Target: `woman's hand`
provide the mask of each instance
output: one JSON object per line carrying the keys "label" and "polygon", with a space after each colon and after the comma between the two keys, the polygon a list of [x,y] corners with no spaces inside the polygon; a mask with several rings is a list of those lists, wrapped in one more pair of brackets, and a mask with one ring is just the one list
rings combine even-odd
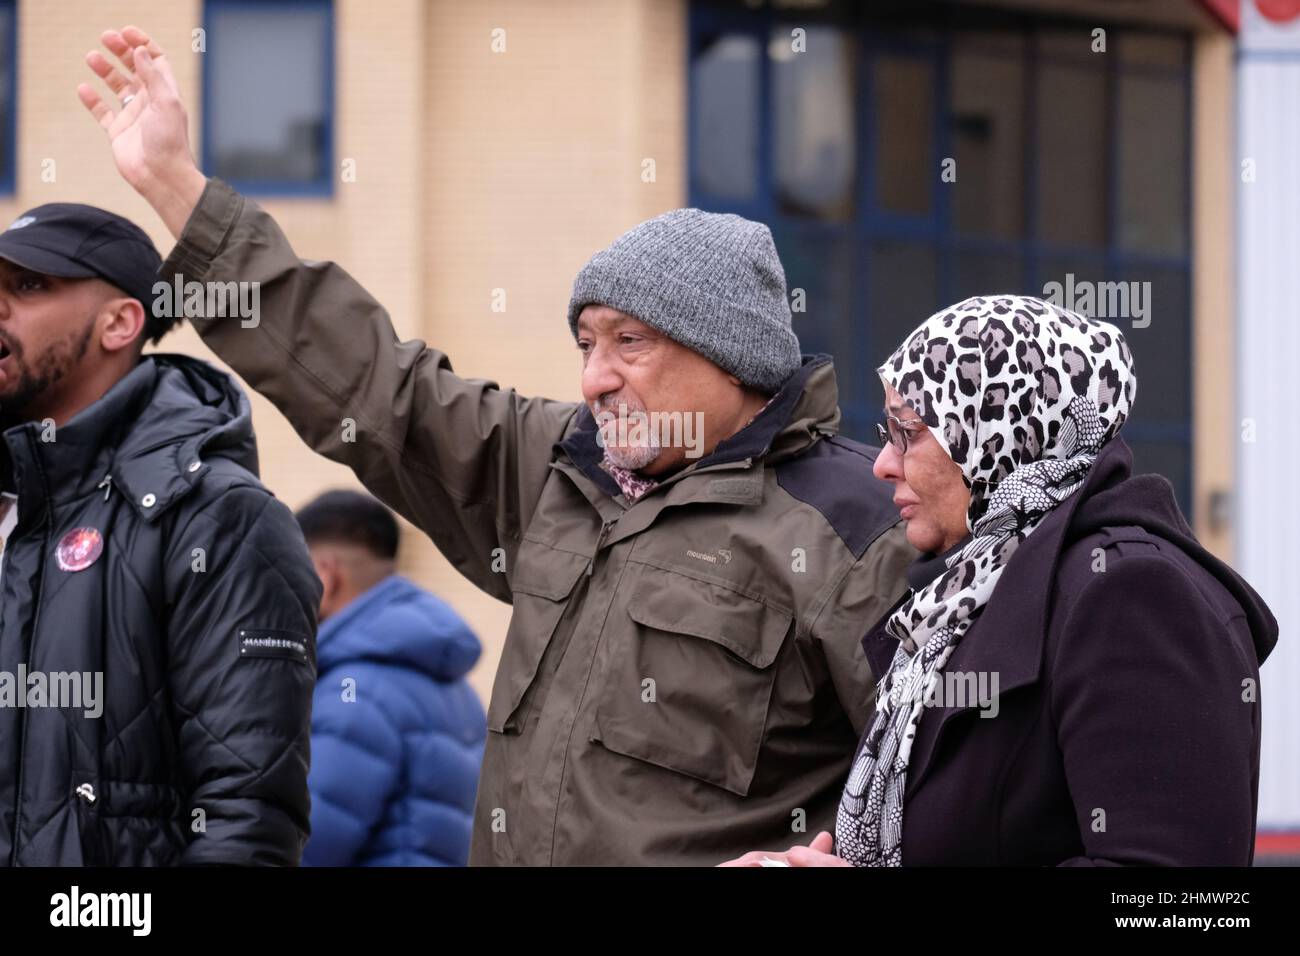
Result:
{"label": "woman's hand", "polygon": [[831,833],[824,831],[817,835],[809,846],[793,846],[785,853],[758,851],[753,851],[735,859],[718,865],[724,867],[757,867],[765,865],[760,861],[766,859],[779,862],[792,867],[836,866],[841,867],[852,866],[848,862],[832,854],[833,838]]}
{"label": "woman's hand", "polygon": [[85,62],[121,102],[116,112],[90,83],[78,85],[79,99],[108,135],[114,162],[121,176],[153,206],[174,236],[178,237],[207,182],[195,163],[188,139],[188,118],[169,61],[157,43],[137,27],[127,27],[120,31],[106,31],[101,38],[105,48],[120,61],[120,67],[97,50],[88,52]]}

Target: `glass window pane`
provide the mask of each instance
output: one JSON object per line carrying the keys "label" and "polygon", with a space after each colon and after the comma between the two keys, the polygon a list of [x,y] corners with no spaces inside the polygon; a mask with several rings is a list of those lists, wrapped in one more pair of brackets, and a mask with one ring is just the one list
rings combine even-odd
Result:
{"label": "glass window pane", "polygon": [[1130,269],[1113,276],[1106,275],[1099,264],[1085,261],[1052,259],[1042,262],[1041,277],[1043,281],[1041,296],[1080,313],[1112,323],[1122,331],[1132,351],[1138,382],[1134,418],[1163,423],[1191,421],[1190,392],[1191,357],[1190,316],[1186,272],[1170,269]]}
{"label": "glass window pane", "polygon": [[210,173],[221,178],[272,189],[278,186],[328,185],[332,181],[326,131],[332,104],[327,101],[326,66],[332,64],[333,51],[328,47],[330,10],[328,5],[271,3],[256,6],[209,4],[207,46],[208,72],[205,96]]}
{"label": "glass window pane", "polygon": [[1023,270],[1023,258],[1018,254],[984,253],[958,250],[953,252],[953,289],[950,299],[954,303],[972,296],[985,296],[1003,294],[1019,294],[1040,295],[1037,291],[1025,288]]}
{"label": "glass window pane", "polygon": [[[915,0],[875,0],[872,4],[873,11],[882,15],[881,26],[887,29],[892,42],[913,47],[939,44],[943,31],[917,21],[934,22],[933,12],[918,9]],[[861,0],[856,0],[857,5],[861,6]],[[892,13],[899,16],[888,16]],[[887,10],[892,6],[893,10]]]}
{"label": "glass window pane", "polygon": [[12,57],[15,41],[15,6],[9,2],[0,2],[0,189],[12,186],[14,179],[15,146],[12,135],[15,115],[14,86],[15,64]]}
{"label": "glass window pane", "polygon": [[997,58],[1021,58],[1025,56],[1027,47],[1025,34],[1015,29],[980,29],[962,28],[952,35],[953,50],[968,54],[978,53]]}
{"label": "glass window pane", "polygon": [[1133,450],[1134,464],[1134,474],[1160,474],[1169,480],[1174,487],[1179,508],[1190,521],[1193,513],[1193,502],[1191,494],[1191,449],[1188,444],[1177,442],[1163,442],[1136,440],[1129,432],[1130,423],[1126,423],[1120,434]]}
{"label": "glass window pane", "polygon": [[1037,46],[1040,59],[1043,64],[1055,61],[1085,61],[1094,57],[1100,59],[1106,53],[1093,50],[1094,40],[1092,34],[1093,27],[1085,28],[1050,28],[1042,30],[1037,34]]}
{"label": "glass window pane", "polygon": [[[1038,263],[1037,291],[1032,294],[1066,309],[1091,317],[1107,319],[1111,295],[1103,257],[1099,255],[1095,257],[1047,258]],[[1104,306],[1099,310],[1097,301],[1100,294]],[[1127,325],[1122,330],[1127,334]]]}
{"label": "glass window pane", "polygon": [[1052,300],[1066,308],[1082,313],[1095,296],[1097,284],[1105,281],[1104,259],[1099,255],[1092,257],[1069,258],[1065,257],[1051,257],[1041,260],[1038,269],[1037,284],[1039,292],[1033,293],[1042,298]]}
{"label": "glass window pane", "polygon": [[994,56],[983,51],[989,47],[980,40],[959,35],[955,42],[951,64],[951,140],[956,162],[956,182],[941,185],[951,191],[954,224],[958,232],[1018,239],[1023,235],[1024,167],[1024,60],[1013,52]]}
{"label": "glass window pane", "polygon": [[877,241],[869,247],[867,271],[870,287],[866,320],[871,333],[870,357],[872,400],[877,402],[881,396],[879,382],[873,373],[918,326],[944,304],[938,301],[938,269],[935,249],[928,243]]}
{"label": "glass window pane", "polygon": [[1119,37],[1120,62],[1126,65],[1145,66],[1161,66],[1173,68],[1184,68],[1187,64],[1187,41],[1180,35],[1139,32],[1126,32]]}
{"label": "glass window pane", "polygon": [[783,213],[840,221],[852,218],[855,175],[855,149],[853,44],[839,29],[817,26],[806,27],[806,50],[795,53],[790,27],[774,27],[769,43],[774,101],[774,170],[778,206]]}
{"label": "glass window pane", "polygon": [[882,54],[874,64],[875,135],[876,155],[875,193],[878,204],[888,211],[922,215],[930,212],[932,184],[937,181],[938,169],[934,161],[932,116],[934,95],[932,66],[929,60]]}
{"label": "glass window pane", "polygon": [[1083,246],[1102,246],[1106,239],[1106,139],[1105,82],[1101,68],[1071,66],[1045,61],[1040,66],[1036,113],[1038,140],[1036,203],[1038,236],[1044,241]]}
{"label": "glass window pane", "polygon": [[712,40],[694,59],[692,70],[695,122],[692,144],[697,189],[706,196],[725,199],[748,200],[753,198],[757,188],[757,173],[759,125],[758,109],[760,54],[758,39],[749,36],[727,35]]}
{"label": "glass window pane", "polygon": [[1117,129],[1119,138],[1119,242],[1124,249],[1179,256],[1187,251],[1187,177],[1188,171],[1187,102],[1184,78],[1120,73]]}
{"label": "glass window pane", "polygon": [[854,392],[861,352],[854,306],[854,244],[848,236],[818,228],[786,223],[774,226],[774,239],[785,270],[792,306],[792,324],[804,354],[825,353],[833,355],[843,405]]}
{"label": "glass window pane", "polygon": [[[1133,300],[1142,302],[1142,310],[1134,309],[1133,321],[1119,322],[1133,354],[1138,380],[1135,410],[1137,420],[1165,422],[1190,422],[1192,417],[1191,398],[1191,376],[1192,368],[1190,306],[1187,272],[1176,270],[1143,268],[1128,270],[1120,275],[1129,284]],[[1229,401],[1231,396],[1220,396]]]}

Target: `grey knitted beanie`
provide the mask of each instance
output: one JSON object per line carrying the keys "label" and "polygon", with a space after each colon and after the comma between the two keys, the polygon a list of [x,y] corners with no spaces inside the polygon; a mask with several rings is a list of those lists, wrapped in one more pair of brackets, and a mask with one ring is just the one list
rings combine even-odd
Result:
{"label": "grey knitted beanie", "polygon": [[589,304],[604,305],[629,314],[706,358],[747,385],[768,394],[775,392],[801,364],[799,343],[793,331],[784,273],[768,227],[732,214],[707,213],[693,208],[674,210],[636,226],[590,260],[575,279],[568,311],[569,325],[576,339],[578,314]]}

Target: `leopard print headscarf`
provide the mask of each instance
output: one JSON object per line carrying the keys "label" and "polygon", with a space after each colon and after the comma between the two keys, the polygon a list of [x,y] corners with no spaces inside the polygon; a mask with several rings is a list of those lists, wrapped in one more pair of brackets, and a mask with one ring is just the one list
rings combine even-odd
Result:
{"label": "leopard print headscarf", "polygon": [[1007,561],[1042,519],[1081,486],[1099,448],[1117,433],[1128,416],[1137,389],[1131,354],[1121,332],[1111,324],[1083,317],[1035,298],[1002,295],[971,298],[929,317],[877,371],[931,431],[959,467],[972,495],[966,521],[973,540],[947,560],[948,569],[928,586],[912,593],[885,625],[900,642],[889,671],[877,689],[877,708],[843,792],[836,824],[836,853],[855,865],[900,866],[904,794],[911,749],[919,719],[952,652],[987,603]]}

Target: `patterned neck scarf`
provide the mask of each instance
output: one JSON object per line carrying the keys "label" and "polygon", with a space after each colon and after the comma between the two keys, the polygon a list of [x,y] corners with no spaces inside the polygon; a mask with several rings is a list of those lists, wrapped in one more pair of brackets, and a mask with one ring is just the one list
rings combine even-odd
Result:
{"label": "patterned neck scarf", "polygon": [[634,503],[657,485],[658,481],[652,478],[641,476],[638,472],[619,466],[612,461],[606,451],[600,467],[612,477],[629,503]]}
{"label": "patterned neck scarf", "polygon": [[1080,488],[1101,446],[1118,432],[1128,415],[1137,389],[1132,357],[1119,329],[1025,296],[991,296],[970,298],[927,319],[877,372],[921,419],[959,467],[972,494],[966,522],[973,539],[947,560],[948,569],[923,589],[914,591],[886,623],[886,630],[900,642],[889,671],[877,688],[876,711],[843,792],[836,825],[836,853],[854,865],[897,866],[902,862],[902,826],[907,772],[918,721],[954,649],[985,607],[1011,555],[1045,516]]}

